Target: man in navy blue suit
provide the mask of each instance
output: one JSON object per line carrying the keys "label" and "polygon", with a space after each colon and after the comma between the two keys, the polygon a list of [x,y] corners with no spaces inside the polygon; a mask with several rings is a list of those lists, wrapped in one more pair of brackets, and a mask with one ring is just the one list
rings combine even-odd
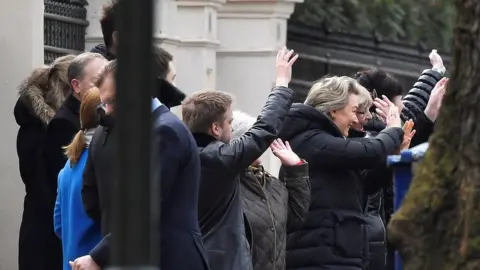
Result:
{"label": "man in navy blue suit", "polygon": [[[160,257],[162,270],[207,270],[208,268],[198,221],[198,193],[200,177],[200,165],[198,149],[191,133],[179,118],[171,112],[168,107],[162,104],[160,100],[168,99],[164,93],[174,93],[180,91],[172,91],[174,75],[175,70],[172,61],[164,61],[172,58],[164,49],[157,49],[155,57],[157,69],[156,73],[165,77],[160,77],[158,91],[152,101],[153,125],[153,142],[152,146],[153,152],[153,179],[161,183],[161,223],[160,238],[161,252]],[[115,88],[115,80],[116,62],[110,62],[100,73],[96,85],[99,89],[102,102],[106,105],[106,114],[114,112]],[[98,269],[108,264],[109,240],[110,234],[87,256],[81,257],[71,263],[73,269]],[[162,73],[161,66],[165,67]]]}

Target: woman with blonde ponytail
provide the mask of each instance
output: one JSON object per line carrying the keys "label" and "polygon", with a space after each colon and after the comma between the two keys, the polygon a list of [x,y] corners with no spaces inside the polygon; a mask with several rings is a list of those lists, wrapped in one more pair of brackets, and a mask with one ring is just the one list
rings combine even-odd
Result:
{"label": "woman with blonde ponytail", "polygon": [[54,228],[56,235],[62,240],[63,258],[63,270],[71,269],[68,263],[78,257],[88,254],[91,249],[101,240],[101,235],[100,226],[87,216],[83,205],[81,193],[83,173],[86,163],[89,145],[95,129],[98,125],[98,120],[96,112],[96,108],[100,103],[100,96],[97,88],[91,88],[84,96],[80,106],[80,121],[81,129],[75,136],[73,140],[68,146],[64,147],[68,160],[65,166],[60,172],[58,178],[58,190],[54,213]]}

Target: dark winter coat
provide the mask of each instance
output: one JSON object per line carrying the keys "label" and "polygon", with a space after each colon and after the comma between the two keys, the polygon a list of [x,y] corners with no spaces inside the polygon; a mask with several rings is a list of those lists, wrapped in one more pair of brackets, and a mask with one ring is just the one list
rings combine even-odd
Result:
{"label": "dark winter coat", "polygon": [[46,129],[48,124],[65,99],[65,93],[53,91],[48,92],[32,82],[27,80],[19,88],[19,98],[14,108],[14,116],[19,128],[16,142],[20,174],[26,190],[22,220],[19,235],[18,270],[51,270],[62,269],[62,260],[61,243],[53,231],[53,215],[54,199],[57,190],[53,191],[47,185],[42,153]]}
{"label": "dark winter coat", "polygon": [[116,174],[115,169],[112,165],[118,152],[117,147],[117,135],[113,126],[108,127],[100,126],[96,128],[91,142],[89,156],[88,154],[86,165],[83,176],[82,197],[83,202],[87,215],[100,224],[102,236],[105,236],[111,232],[111,192],[114,179]]}
{"label": "dark winter coat", "polygon": [[282,167],[279,180],[265,171],[262,166],[256,167],[250,166],[241,177],[241,190],[243,210],[249,222],[252,232],[252,242],[251,246],[252,252],[253,270],[282,270],[286,269],[285,255],[286,255],[286,238],[287,232],[301,225],[310,203],[310,186],[308,178],[308,163],[294,166]]}
{"label": "dark winter coat", "polygon": [[69,145],[78,131],[80,130],[80,121],[79,117],[80,101],[72,95],[69,95],[63,104],[58,110],[55,115],[49,123],[46,130],[45,136],[45,140],[43,148],[43,156],[46,173],[47,184],[50,190],[50,193],[55,195],[51,198],[52,210],[53,211],[56,198],[58,178],[58,175],[60,171],[64,166],[67,160],[63,147]]}
{"label": "dark winter coat", "polygon": [[242,136],[228,143],[224,143],[206,134],[193,134],[200,150],[201,172],[201,179],[198,210],[200,227],[202,231],[204,244],[206,250],[211,270],[247,270],[252,269],[252,265],[250,251],[241,204],[240,189],[240,181],[239,177],[244,170],[264,153],[277,137],[285,116],[292,103],[294,91],[283,87],[275,87],[271,93],[255,124]]}
{"label": "dark winter coat", "polygon": [[[367,233],[369,244],[369,261],[367,269],[384,270],[386,266],[386,232],[383,191],[392,185],[391,177],[392,173],[391,169],[385,166],[378,166],[377,171],[378,179],[376,179],[379,184],[372,194],[366,194],[368,197],[367,205],[365,211],[367,226]],[[382,131],[374,128],[377,127],[381,126],[378,119],[374,118],[365,128],[366,132],[351,129],[349,133],[349,138],[360,140],[364,138],[366,142]]]}
{"label": "dark winter coat", "polygon": [[369,258],[369,248],[367,234],[365,210],[369,193],[378,188],[379,180],[377,167],[382,166],[388,154],[392,153],[400,146],[403,136],[403,130],[399,128],[390,128],[381,132],[374,138],[366,142],[362,142],[346,139],[336,125],[324,114],[319,112],[313,107],[302,104],[294,104],[284,123],[284,127],[280,135],[283,140],[289,141],[292,148],[300,157],[309,163],[309,173],[311,188],[311,204],[305,220],[300,229],[288,235],[287,248],[287,269],[303,270],[312,269],[366,269]]}

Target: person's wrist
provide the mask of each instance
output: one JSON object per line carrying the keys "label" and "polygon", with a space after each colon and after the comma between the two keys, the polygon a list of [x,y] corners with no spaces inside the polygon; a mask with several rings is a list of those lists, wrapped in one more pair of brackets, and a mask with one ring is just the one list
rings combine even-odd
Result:
{"label": "person's wrist", "polygon": [[286,78],[282,77],[277,77],[276,82],[276,86],[279,87],[284,87],[288,88],[289,82],[290,81]]}
{"label": "person's wrist", "polygon": [[437,66],[433,66],[432,69],[433,70],[439,73],[443,76],[445,74],[446,70],[446,68],[442,65],[435,65]]}
{"label": "person's wrist", "polygon": [[435,122],[436,118],[436,114],[435,111],[429,103],[424,111],[425,116],[430,120],[430,121]]}

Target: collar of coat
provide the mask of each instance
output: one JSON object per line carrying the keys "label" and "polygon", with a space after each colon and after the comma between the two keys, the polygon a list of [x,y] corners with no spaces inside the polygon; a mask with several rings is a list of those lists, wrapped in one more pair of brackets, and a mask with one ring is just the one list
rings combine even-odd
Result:
{"label": "collar of coat", "polygon": [[214,137],[210,135],[203,133],[193,133],[193,136],[196,142],[198,148],[199,147],[203,147],[203,148],[210,144],[212,142],[216,141],[218,140]]}

